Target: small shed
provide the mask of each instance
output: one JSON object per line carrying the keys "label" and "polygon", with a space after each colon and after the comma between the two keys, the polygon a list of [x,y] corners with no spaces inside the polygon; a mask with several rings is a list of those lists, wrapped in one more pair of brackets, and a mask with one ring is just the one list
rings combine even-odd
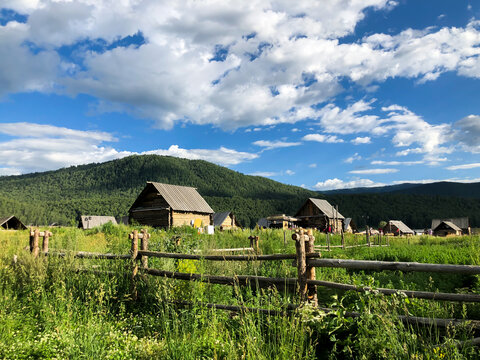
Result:
{"label": "small shed", "polygon": [[14,215],[8,217],[0,218],[0,228],[7,229],[7,230],[11,229],[16,230],[23,230],[28,228]]}
{"label": "small shed", "polygon": [[345,232],[343,233],[357,233],[358,231],[358,229],[355,223],[352,218],[345,218],[343,231]]}
{"label": "small shed", "polygon": [[88,215],[86,216],[82,215],[81,218],[81,222],[79,227],[83,228],[85,230],[90,229],[101,226],[105,224],[110,222],[115,225],[117,225],[117,222],[114,216],[94,216]]}
{"label": "small shed", "polygon": [[231,229],[235,228],[240,227],[240,226],[236,219],[235,215],[231,212],[228,211],[226,212],[213,213],[213,225],[217,227],[221,227],[223,229]]}
{"label": "small shed", "polygon": [[386,234],[393,234],[394,236],[409,235],[414,235],[414,231],[401,221],[399,220],[390,220],[383,228],[383,233]]}
{"label": "small shed", "polygon": [[269,224],[267,218],[260,218],[257,222],[258,227],[261,228],[268,228],[269,226]]}
{"label": "small shed", "polygon": [[462,235],[462,229],[453,223],[449,221],[443,221],[438,224],[436,228],[433,229],[433,235],[436,236],[458,236]]}
{"label": "small shed", "polygon": [[297,225],[306,228],[317,228],[323,231],[329,231],[338,233],[342,230],[345,218],[338,212],[336,208],[327,201],[323,199],[309,198],[302,206],[295,215],[297,219]]}
{"label": "small shed", "polygon": [[471,234],[471,230],[469,224],[469,218],[467,217],[461,217],[459,218],[452,218],[434,219],[432,220],[432,224],[431,229],[433,230],[439,226],[441,222],[447,221],[453,224],[457,227],[461,229],[463,234],[467,234],[469,235]]}
{"label": "small shed", "polygon": [[279,228],[284,230],[295,227],[295,226],[297,219],[293,217],[285,215],[286,214],[282,214],[280,215],[275,215],[267,217],[268,225],[269,228]]}
{"label": "small shed", "polygon": [[135,222],[144,225],[167,228],[177,226],[197,224],[205,226],[212,224],[212,218],[214,212],[202,196],[192,187],[173,185],[154,182],[147,182],[146,186],[139,195],[129,210],[129,216],[130,222]]}

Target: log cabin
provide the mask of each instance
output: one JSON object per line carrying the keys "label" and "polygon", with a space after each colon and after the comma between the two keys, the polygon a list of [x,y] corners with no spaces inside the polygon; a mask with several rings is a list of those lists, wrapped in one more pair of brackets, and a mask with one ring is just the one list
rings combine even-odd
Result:
{"label": "log cabin", "polygon": [[458,236],[462,235],[462,229],[450,221],[442,221],[433,229],[432,229],[434,237],[435,236]]}
{"label": "log cabin", "polygon": [[240,226],[235,216],[232,212],[225,212],[213,213],[213,224],[215,227],[219,227],[222,229],[232,229],[240,227]]}
{"label": "log cabin", "polygon": [[383,233],[386,234],[392,234],[395,236],[410,235],[414,235],[414,231],[401,221],[399,220],[390,220],[383,228]]}
{"label": "log cabin", "polygon": [[309,198],[302,206],[295,215],[298,227],[311,228],[316,228],[322,231],[329,231],[338,233],[342,231],[345,218],[329,202],[323,199]]}
{"label": "log cabin", "polygon": [[129,222],[147,226],[168,228],[177,226],[188,225],[204,226],[212,224],[212,218],[214,212],[202,196],[192,187],[173,185],[154,182],[147,182],[145,187],[135,201],[129,210]]}

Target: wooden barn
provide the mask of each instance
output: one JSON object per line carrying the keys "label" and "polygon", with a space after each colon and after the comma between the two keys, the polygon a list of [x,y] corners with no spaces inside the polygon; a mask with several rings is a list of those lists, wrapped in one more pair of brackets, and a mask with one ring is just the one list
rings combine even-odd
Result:
{"label": "wooden barn", "polygon": [[462,235],[462,229],[453,223],[449,221],[442,221],[433,229],[432,229],[434,237],[435,236],[458,236]]}
{"label": "wooden barn", "polygon": [[218,213],[214,213],[213,216],[213,224],[215,227],[219,227],[222,229],[231,229],[240,227],[240,226],[236,219],[235,215],[231,212],[220,212]]}
{"label": "wooden barn", "polygon": [[7,230],[11,229],[16,230],[23,230],[28,228],[16,217],[12,215],[8,217],[0,218],[0,228],[7,229]]}
{"label": "wooden barn", "polygon": [[342,231],[345,218],[326,200],[313,198],[309,198],[298,211],[295,216],[297,219],[297,226],[307,228],[316,228],[322,231],[329,231],[338,233]]}
{"label": "wooden barn", "polygon": [[286,214],[282,214],[280,215],[276,215],[267,217],[268,227],[271,228],[277,228],[285,230],[291,228],[295,227],[295,226],[297,219],[293,217],[285,215]]}
{"label": "wooden barn", "polygon": [[414,231],[401,221],[399,220],[390,220],[383,228],[383,233],[386,234],[392,234],[395,236],[410,235],[414,235]]}
{"label": "wooden barn", "polygon": [[81,218],[80,226],[79,227],[83,228],[85,230],[90,229],[101,226],[105,224],[110,222],[114,225],[117,225],[117,222],[114,216],[88,216],[82,215]]}
{"label": "wooden barn", "polygon": [[457,227],[461,229],[462,233],[466,235],[470,235],[471,234],[471,230],[469,224],[469,218],[467,217],[463,217],[459,218],[453,218],[433,219],[432,222],[431,227],[432,231],[436,228],[443,222],[449,222],[453,224]]}
{"label": "wooden barn", "polygon": [[194,187],[190,187],[151,182],[147,182],[145,187],[135,201],[129,210],[129,216],[130,222],[156,227],[162,227],[167,228],[175,226],[190,225],[201,226],[211,225],[214,212],[208,204]]}

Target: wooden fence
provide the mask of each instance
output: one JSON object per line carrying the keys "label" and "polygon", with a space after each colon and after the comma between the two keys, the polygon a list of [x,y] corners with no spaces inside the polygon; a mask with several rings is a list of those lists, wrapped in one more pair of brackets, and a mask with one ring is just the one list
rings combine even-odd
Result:
{"label": "wooden fence", "polygon": [[[77,252],[72,255],[76,258],[107,259],[122,259],[131,261],[132,281],[132,290],[136,296],[135,278],[140,270],[144,274],[182,280],[206,282],[207,283],[240,286],[249,286],[253,288],[275,287],[286,288],[298,292],[301,304],[290,304],[284,311],[291,311],[306,302],[318,307],[317,296],[317,286],[347,291],[365,292],[374,291],[387,295],[391,295],[401,293],[410,298],[460,302],[480,303],[480,295],[406,290],[366,287],[320,280],[316,279],[315,268],[319,267],[340,268],[359,270],[382,271],[387,270],[407,272],[435,272],[480,275],[480,266],[468,265],[451,265],[408,262],[396,262],[357,260],[322,259],[320,253],[314,251],[314,243],[315,239],[311,232],[300,230],[292,235],[296,248],[296,254],[275,254],[261,255],[257,253],[250,253],[246,255],[234,255],[220,254],[212,255],[171,253],[152,251],[148,251],[148,241],[150,237],[146,230],[134,230],[129,236],[131,243],[130,254],[107,254],[83,252]],[[297,278],[277,278],[249,275],[222,276],[176,272],[150,268],[148,262],[149,257],[159,258],[182,259],[216,261],[268,261],[293,260],[293,264],[297,269]],[[399,316],[402,322],[444,327],[450,324],[458,324],[468,322],[472,327],[480,329],[480,320],[435,319],[407,316]],[[66,252],[48,250],[48,241],[51,233],[47,231],[41,232],[37,229],[30,232],[30,251],[35,258],[39,255],[39,237],[43,236],[42,255],[47,256],[55,256],[66,257]],[[234,311],[255,311],[272,314],[277,312],[265,309],[250,309],[242,307],[216,304],[205,304],[209,307]],[[258,236],[250,244],[258,249]],[[239,249],[216,249],[225,252],[231,252]],[[345,315],[355,317],[361,314],[352,312]],[[329,313],[334,309],[318,308]],[[141,263],[140,268],[137,261]]]}
{"label": "wooden fence", "polygon": [[335,248],[347,249],[361,247],[378,247],[389,246],[389,236],[384,235],[380,233],[372,235],[367,231],[364,238],[361,233],[359,238],[366,241],[359,244],[358,238],[359,234],[354,234],[354,244],[347,245],[345,241],[345,235],[343,231],[340,233],[341,239],[341,245],[331,245],[331,238],[332,234],[327,233],[326,238],[325,245],[315,245],[315,251],[330,251]]}

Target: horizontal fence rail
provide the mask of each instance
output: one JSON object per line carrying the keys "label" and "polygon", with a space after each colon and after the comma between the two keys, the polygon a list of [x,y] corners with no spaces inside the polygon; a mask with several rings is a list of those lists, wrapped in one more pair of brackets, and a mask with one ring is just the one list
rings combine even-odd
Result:
{"label": "horizontal fence rail", "polygon": [[387,270],[407,272],[413,271],[418,272],[439,272],[446,273],[467,274],[471,275],[480,274],[480,266],[472,265],[435,264],[411,262],[396,262],[382,261],[360,260],[328,259],[307,259],[307,265],[314,267],[344,268],[358,270],[375,270],[380,271]]}
{"label": "horizontal fence rail", "polygon": [[[281,254],[259,255],[252,254],[250,255],[203,255],[189,254],[169,253],[149,251],[145,251],[139,250],[137,255],[160,258],[186,259],[199,260],[224,261],[252,261],[259,260],[263,261],[274,260],[294,260],[297,258],[296,254]],[[306,254],[307,258],[320,258],[322,254],[316,253],[310,253]]]}

